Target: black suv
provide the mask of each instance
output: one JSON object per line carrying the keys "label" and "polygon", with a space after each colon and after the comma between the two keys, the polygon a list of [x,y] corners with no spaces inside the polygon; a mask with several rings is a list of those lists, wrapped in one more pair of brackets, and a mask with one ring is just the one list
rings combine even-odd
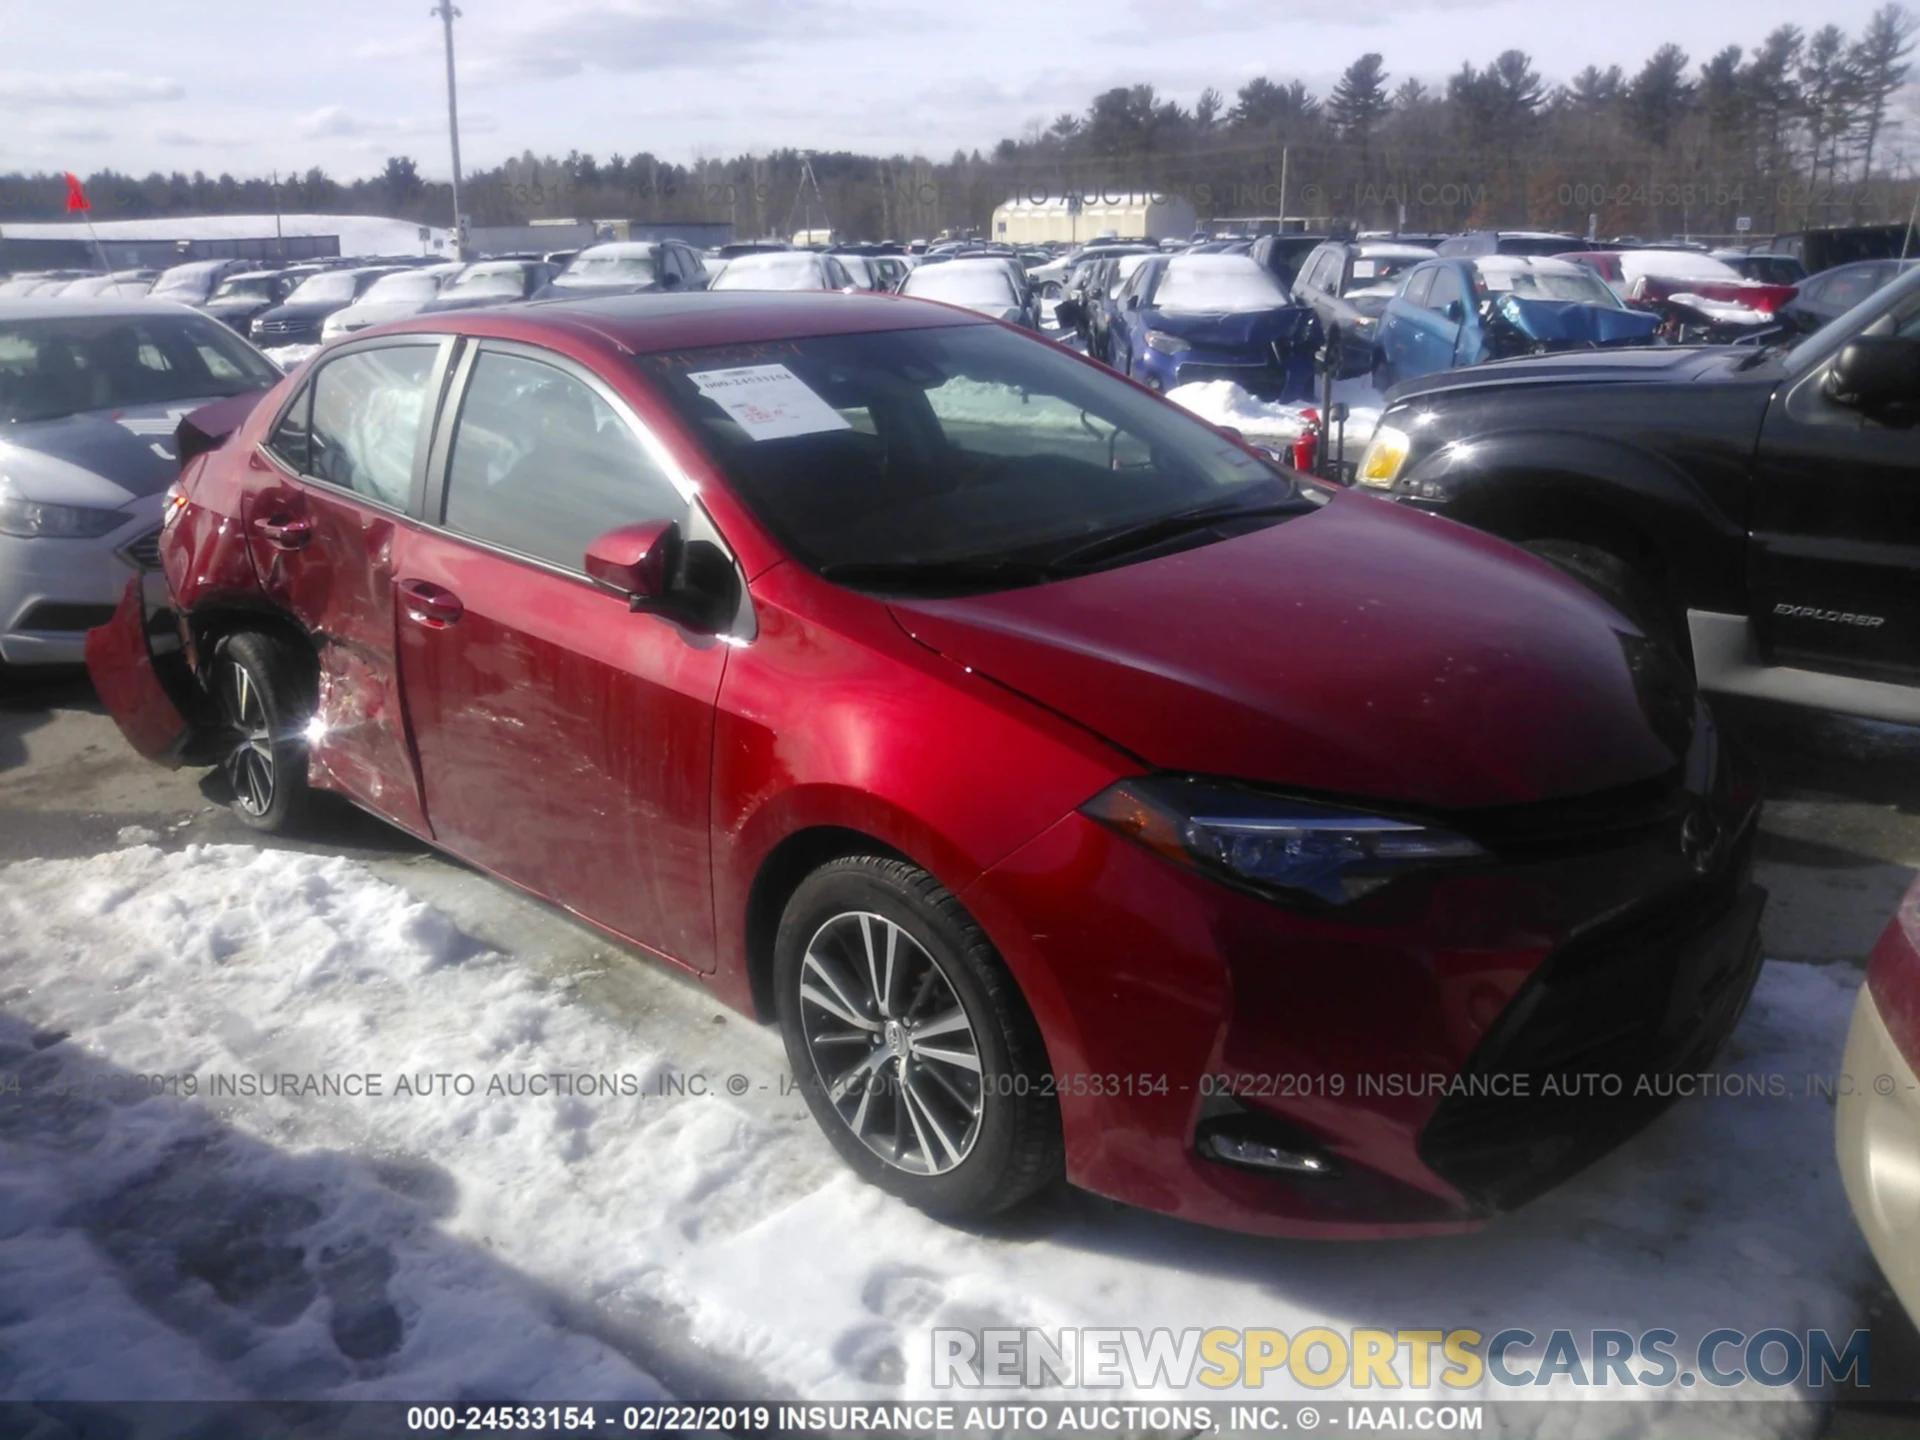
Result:
{"label": "black suv", "polygon": [[1920,273],[1916,270],[1792,346],[1640,349],[1507,360],[1412,381],[1395,388],[1357,471],[1356,485],[1521,543],[1606,594],[1646,633],[1693,663],[1702,689],[1756,696],[1907,723],[1920,721]]}

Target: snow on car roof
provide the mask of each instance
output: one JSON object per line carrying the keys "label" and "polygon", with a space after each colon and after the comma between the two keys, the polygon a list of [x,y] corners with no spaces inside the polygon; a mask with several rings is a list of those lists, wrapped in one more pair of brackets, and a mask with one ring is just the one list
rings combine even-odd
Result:
{"label": "snow on car roof", "polygon": [[659,249],[657,242],[638,242],[630,241],[602,243],[580,250],[575,258],[596,257],[650,257]]}
{"label": "snow on car roof", "polygon": [[1472,263],[1484,274],[1507,274],[1528,270],[1559,274],[1584,271],[1584,267],[1572,261],[1554,257],[1503,255],[1473,257]]}
{"label": "snow on car roof", "polygon": [[1368,241],[1359,243],[1358,254],[1366,258],[1391,258],[1420,259],[1432,256],[1436,253],[1432,248],[1398,242],[1381,242]]}

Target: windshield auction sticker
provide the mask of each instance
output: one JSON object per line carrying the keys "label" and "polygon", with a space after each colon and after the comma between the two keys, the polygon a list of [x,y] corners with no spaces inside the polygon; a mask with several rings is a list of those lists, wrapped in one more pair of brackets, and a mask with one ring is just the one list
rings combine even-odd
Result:
{"label": "windshield auction sticker", "polygon": [[849,422],[782,364],[761,365],[689,373],[688,377],[704,395],[723,408],[756,441],[851,429]]}

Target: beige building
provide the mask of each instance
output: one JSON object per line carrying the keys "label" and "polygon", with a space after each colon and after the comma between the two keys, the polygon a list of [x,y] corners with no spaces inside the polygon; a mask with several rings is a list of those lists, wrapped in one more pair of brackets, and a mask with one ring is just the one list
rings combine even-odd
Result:
{"label": "beige building", "polygon": [[1103,191],[1093,188],[1066,196],[1020,194],[994,209],[990,239],[1015,244],[1088,241],[1103,237],[1158,239],[1190,237],[1196,228],[1196,213],[1192,205],[1177,195],[1115,187]]}

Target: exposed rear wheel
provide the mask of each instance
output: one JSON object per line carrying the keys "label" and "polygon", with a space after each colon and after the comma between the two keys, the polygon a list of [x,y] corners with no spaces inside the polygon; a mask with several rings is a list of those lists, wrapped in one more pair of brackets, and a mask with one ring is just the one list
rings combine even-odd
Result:
{"label": "exposed rear wheel", "polygon": [[301,658],[289,643],[261,632],[242,632],[226,637],[215,650],[211,689],[225,727],[219,766],[230,790],[232,810],[244,824],[271,834],[294,829],[305,815],[309,799],[306,730],[314,705]]}
{"label": "exposed rear wheel", "polygon": [[815,1118],[846,1162],[866,1180],[933,1214],[954,1218],[991,1214],[1017,1203],[1052,1181],[1061,1170],[1060,1126],[1038,1029],[997,953],[957,899],[930,875],[903,861],[867,855],[830,862],[803,881],[786,908],[775,942],[775,989],[789,1062]]}

